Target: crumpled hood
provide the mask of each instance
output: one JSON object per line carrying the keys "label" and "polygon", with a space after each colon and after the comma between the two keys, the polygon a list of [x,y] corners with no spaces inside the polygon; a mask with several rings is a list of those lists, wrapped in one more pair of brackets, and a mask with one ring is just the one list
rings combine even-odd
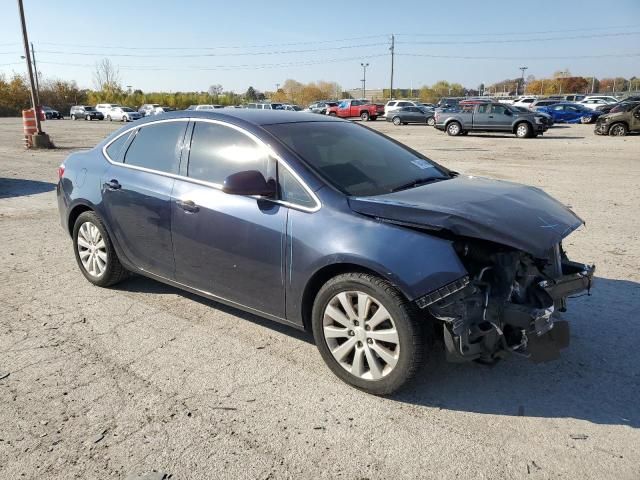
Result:
{"label": "crumpled hood", "polygon": [[349,205],[355,212],[387,220],[435,229],[444,229],[458,235],[487,240],[512,247],[542,258],[546,257],[551,248],[584,222],[568,208],[538,188],[509,182],[477,177],[460,176],[455,178],[389,194],[369,197],[349,197]]}

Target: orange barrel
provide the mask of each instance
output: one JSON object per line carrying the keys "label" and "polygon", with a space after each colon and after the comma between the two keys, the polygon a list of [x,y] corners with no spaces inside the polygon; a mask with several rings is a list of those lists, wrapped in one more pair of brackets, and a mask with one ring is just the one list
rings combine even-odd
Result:
{"label": "orange barrel", "polygon": [[37,131],[36,125],[36,121],[33,108],[26,110],[22,110],[23,125],[24,135],[34,135]]}

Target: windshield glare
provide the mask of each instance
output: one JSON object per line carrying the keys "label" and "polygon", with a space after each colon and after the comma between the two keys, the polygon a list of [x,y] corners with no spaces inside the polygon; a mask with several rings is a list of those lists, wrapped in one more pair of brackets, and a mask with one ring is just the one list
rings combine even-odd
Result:
{"label": "windshield glare", "polygon": [[264,127],[277,137],[331,184],[348,195],[359,196],[370,196],[389,193],[402,186],[418,181],[429,179],[450,179],[448,174],[425,157],[419,155],[366,128],[352,123],[335,122],[306,122],[269,125]]}

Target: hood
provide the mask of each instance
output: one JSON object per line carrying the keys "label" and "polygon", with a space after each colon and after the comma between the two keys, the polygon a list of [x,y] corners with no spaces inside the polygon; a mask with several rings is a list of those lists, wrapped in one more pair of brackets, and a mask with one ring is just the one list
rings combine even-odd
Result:
{"label": "hood", "polygon": [[429,229],[446,230],[458,235],[491,241],[524,251],[541,258],[548,256],[549,250],[584,222],[567,207],[537,188],[509,182],[476,177],[459,176],[455,178],[393,193],[370,197],[350,197],[349,203],[352,210],[365,215]]}

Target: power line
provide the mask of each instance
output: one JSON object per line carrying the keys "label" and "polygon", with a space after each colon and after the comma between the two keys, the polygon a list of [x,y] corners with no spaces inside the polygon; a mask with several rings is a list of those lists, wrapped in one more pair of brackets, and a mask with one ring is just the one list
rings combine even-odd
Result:
{"label": "power line", "polygon": [[640,53],[620,54],[579,55],[565,56],[528,56],[524,55],[516,56],[466,56],[444,55],[413,53],[396,53],[396,55],[403,56],[418,57],[439,58],[446,59],[487,60],[489,59],[496,60],[554,60],[606,58],[615,57],[619,58],[626,57],[635,57],[640,56]]}
{"label": "power line", "polygon": [[[252,69],[259,69],[274,68],[294,66],[303,66],[320,65],[330,63],[348,62],[360,59],[379,58],[387,55],[385,54],[378,54],[374,55],[327,59],[314,61],[306,61],[282,63],[260,64],[219,65],[215,65],[206,67],[201,66],[178,66],[174,67],[146,65],[118,65],[118,69],[129,70],[135,70],[158,71],[188,70],[209,71]],[[56,65],[75,67],[81,67],[94,68],[96,65],[88,64],[78,64],[63,62],[55,62],[39,61],[39,64]]]}
{"label": "power line", "polygon": [[143,47],[135,46],[95,45],[83,45],[66,43],[44,42],[39,42],[39,45],[49,45],[54,46],[82,48],[102,48],[111,49],[134,50],[205,50],[228,49],[257,48],[286,46],[305,45],[336,43],[340,42],[376,38],[384,38],[385,35],[378,34],[371,35],[338,39],[319,40],[299,42],[281,43],[254,44],[236,45],[203,46],[193,47],[174,47]]}
{"label": "power line", "polygon": [[637,28],[638,24],[633,24],[627,25],[601,27],[591,27],[575,29],[550,30],[540,31],[498,32],[484,33],[480,32],[476,33],[410,33],[395,34],[398,36],[413,36],[436,37],[446,36],[465,37],[475,36],[482,37],[499,35],[500,36],[514,36],[531,35],[556,33],[579,32],[588,31],[588,32],[605,30],[629,28]]}
{"label": "power line", "polygon": [[[565,36],[533,38],[509,39],[472,40],[474,41],[449,41],[445,40],[439,41],[413,41],[409,42],[405,41],[398,42],[399,44],[416,45],[464,45],[487,44],[523,43],[526,42],[552,41],[559,40],[568,40],[594,38],[593,34],[587,34],[583,35]],[[598,34],[598,37],[616,37],[640,35],[640,31],[633,32],[622,32],[606,34]]]}
{"label": "power line", "polygon": [[363,48],[386,45],[385,43],[372,43],[366,44],[340,46],[323,48],[290,50],[263,52],[244,52],[222,53],[183,54],[141,54],[119,53],[74,52],[59,51],[53,50],[38,50],[42,53],[57,55],[99,56],[108,57],[156,58],[191,58],[243,56],[270,55],[280,55],[296,53],[306,53],[336,50],[341,50],[359,48]]}

